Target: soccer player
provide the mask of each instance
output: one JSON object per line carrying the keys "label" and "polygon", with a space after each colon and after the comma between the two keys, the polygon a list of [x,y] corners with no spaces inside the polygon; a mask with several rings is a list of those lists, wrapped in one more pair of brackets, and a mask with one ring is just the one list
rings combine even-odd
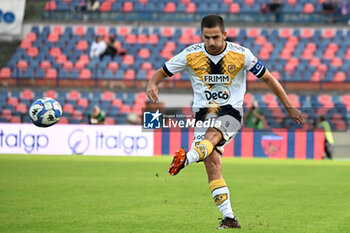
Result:
{"label": "soccer player", "polygon": [[222,174],[221,155],[225,145],[237,134],[241,127],[243,115],[242,107],[244,94],[246,90],[246,80],[247,72],[251,72],[258,78],[265,82],[270,89],[274,92],[284,105],[291,119],[298,123],[302,123],[301,112],[292,105],[280,83],[276,80],[262,63],[252,53],[249,49],[232,42],[225,41],[227,33],[225,30],[223,18],[217,15],[209,15],[202,18],[201,27],[203,43],[195,44],[188,47],[167,62],[152,75],[147,87],[147,96],[154,102],[158,102],[158,86],[164,79],[184,70],[188,71],[193,87],[194,96],[193,105],[196,121],[203,121],[212,118],[222,123],[220,127],[210,127],[205,131],[195,128],[192,149],[187,152],[182,148],[176,151],[169,169],[170,175],[176,175],[180,170],[194,162],[204,161],[208,177],[209,185],[214,201],[224,217],[217,229],[236,228],[241,227],[232,210],[230,202],[229,190]]}

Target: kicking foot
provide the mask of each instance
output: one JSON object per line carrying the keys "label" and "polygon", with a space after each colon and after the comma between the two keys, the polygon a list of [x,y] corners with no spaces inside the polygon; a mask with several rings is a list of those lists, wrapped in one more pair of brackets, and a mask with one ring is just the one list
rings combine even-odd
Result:
{"label": "kicking foot", "polygon": [[170,175],[174,176],[174,175],[178,174],[179,171],[184,168],[184,166],[186,159],[186,151],[182,148],[175,152],[172,163],[171,164],[168,171]]}
{"label": "kicking foot", "polygon": [[217,227],[217,229],[221,229],[234,228],[241,228],[241,226],[237,219],[236,218],[232,218],[224,217],[226,218],[222,219],[219,227]]}

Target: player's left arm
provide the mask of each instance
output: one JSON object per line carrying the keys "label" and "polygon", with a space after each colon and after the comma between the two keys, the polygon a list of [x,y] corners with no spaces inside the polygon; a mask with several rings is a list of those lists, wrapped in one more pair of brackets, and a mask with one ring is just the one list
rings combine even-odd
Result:
{"label": "player's left arm", "polygon": [[280,100],[286,109],[291,119],[295,121],[295,122],[299,124],[303,123],[303,121],[301,115],[301,111],[295,107],[293,105],[290,101],[284,89],[276,78],[274,78],[272,74],[266,69],[265,73],[263,75],[260,79],[266,83],[269,88],[273,91]]}

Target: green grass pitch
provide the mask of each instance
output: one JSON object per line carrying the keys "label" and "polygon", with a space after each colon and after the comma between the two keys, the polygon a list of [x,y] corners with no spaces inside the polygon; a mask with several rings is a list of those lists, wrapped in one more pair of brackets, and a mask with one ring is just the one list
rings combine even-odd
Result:
{"label": "green grass pitch", "polygon": [[[211,197],[203,164],[193,164],[182,171],[175,178],[168,175],[167,171],[171,158],[167,156],[150,158],[132,157],[43,156],[39,155],[0,155],[0,232],[62,232],[87,233],[91,232],[152,233],[161,232],[192,233],[217,232],[218,219],[221,215]],[[304,232],[311,233],[350,232],[350,163],[334,161],[310,161],[251,159],[229,159],[223,158],[223,174],[231,193],[231,200],[234,211],[242,225],[242,229],[228,229],[227,232],[276,232],[280,233],[293,232]]]}

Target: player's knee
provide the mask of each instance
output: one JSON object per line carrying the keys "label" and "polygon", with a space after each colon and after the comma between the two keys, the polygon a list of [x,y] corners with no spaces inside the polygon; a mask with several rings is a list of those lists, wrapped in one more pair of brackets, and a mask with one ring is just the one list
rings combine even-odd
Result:
{"label": "player's knee", "polygon": [[209,128],[206,133],[204,139],[204,140],[208,140],[209,141],[215,146],[222,140],[222,136],[221,132],[214,128]]}

